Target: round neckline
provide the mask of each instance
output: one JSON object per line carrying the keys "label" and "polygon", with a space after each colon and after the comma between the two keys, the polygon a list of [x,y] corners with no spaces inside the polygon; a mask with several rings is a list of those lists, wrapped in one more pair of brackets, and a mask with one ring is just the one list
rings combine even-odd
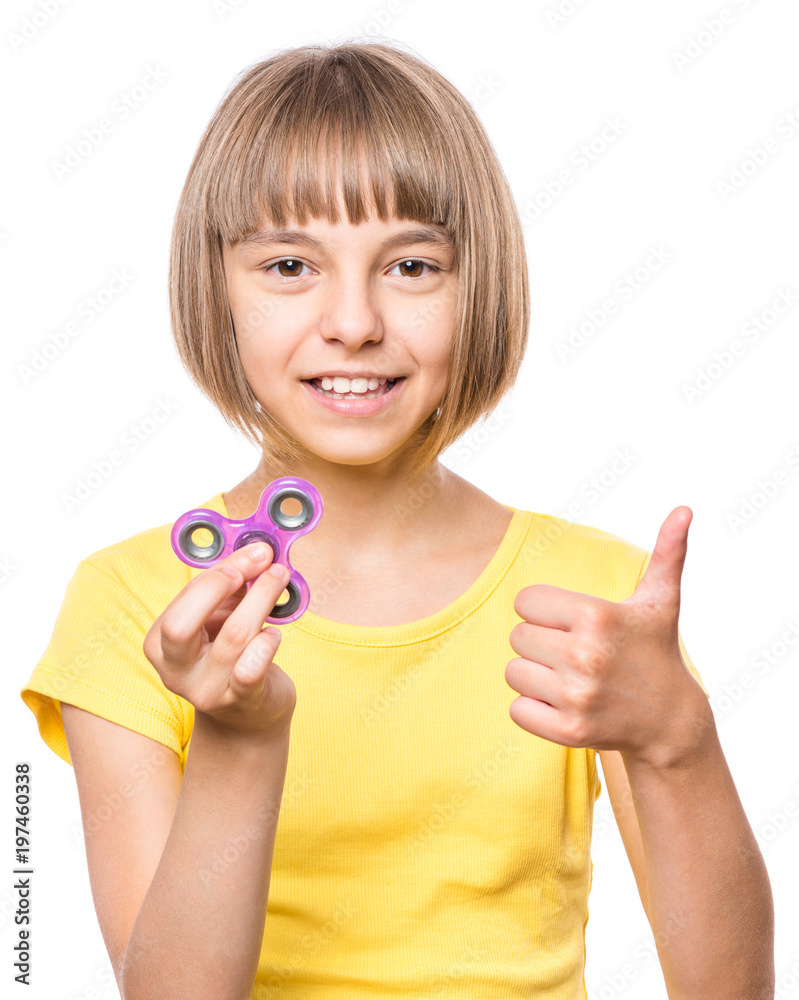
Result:
{"label": "round neckline", "polygon": [[[475,611],[498,585],[515,558],[527,534],[532,517],[532,513],[503,504],[513,514],[504,535],[492,558],[472,585],[449,605],[429,616],[409,622],[392,625],[361,625],[336,622],[308,610],[298,619],[288,625],[278,626],[282,629],[294,629],[316,637],[357,646],[389,646],[409,644],[427,640],[452,627]],[[229,519],[229,514],[223,499],[223,493],[219,492],[206,504]]]}

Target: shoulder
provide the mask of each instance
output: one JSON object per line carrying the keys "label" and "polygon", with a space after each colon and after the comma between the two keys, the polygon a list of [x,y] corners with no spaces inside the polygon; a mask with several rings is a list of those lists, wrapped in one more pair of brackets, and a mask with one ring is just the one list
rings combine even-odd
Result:
{"label": "shoulder", "polygon": [[[72,583],[88,588],[97,588],[108,591],[124,592],[127,600],[137,601],[153,616],[157,616],[173,598],[200,570],[188,566],[177,557],[171,545],[171,530],[174,522],[170,521],[138,532],[92,552],[79,561]],[[203,506],[217,510],[216,496]],[[178,511],[175,520],[183,512]]]}
{"label": "shoulder", "polygon": [[70,762],[58,703],[67,703],[164,744],[185,760],[193,710],[189,704],[164,686],[163,681],[143,651],[143,640],[155,620],[196,573],[202,572],[183,564],[171,547],[171,522],[136,533],[81,558],[68,583],[48,643],[20,695],[37,717],[42,738],[64,759]]}
{"label": "shoulder", "polygon": [[522,510],[518,512],[528,518],[527,531],[520,549],[517,561],[524,572],[535,577],[527,582],[544,582],[617,601],[621,601],[634,591],[649,554],[648,550],[624,538],[592,525],[573,522],[554,515],[533,511]]}

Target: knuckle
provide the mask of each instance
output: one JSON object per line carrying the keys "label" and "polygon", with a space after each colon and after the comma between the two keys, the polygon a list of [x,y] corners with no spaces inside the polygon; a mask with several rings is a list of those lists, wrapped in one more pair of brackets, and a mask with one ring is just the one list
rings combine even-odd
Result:
{"label": "knuckle", "polygon": [[575,667],[583,674],[589,674],[596,670],[601,668],[605,658],[603,648],[600,644],[584,639],[572,650],[572,661]]}
{"label": "knuckle", "polygon": [[585,719],[578,715],[572,715],[564,725],[564,734],[570,746],[581,748],[589,745],[591,740],[589,726]]}
{"label": "knuckle", "polygon": [[579,620],[580,624],[586,631],[595,628],[600,622],[600,608],[595,602],[587,601],[581,604],[579,612]]}
{"label": "knuckle", "polygon": [[158,630],[154,625],[150,629],[145,636],[142,647],[145,656],[154,666],[156,658],[160,657],[161,647]]}
{"label": "knuckle", "polygon": [[596,694],[596,685],[591,681],[583,677],[576,676],[572,676],[569,685],[569,698],[572,705],[578,712],[586,712],[592,707]]}
{"label": "knuckle", "polygon": [[183,675],[171,671],[163,670],[158,670],[165,687],[174,694],[192,703],[192,695],[191,691],[184,682]]}
{"label": "knuckle", "polygon": [[587,633],[596,635],[600,635],[613,626],[612,613],[610,609],[601,603],[588,602],[582,607],[580,615],[580,624],[582,629]]}
{"label": "knuckle", "polygon": [[251,637],[249,628],[243,623],[229,618],[222,630],[225,641],[229,644],[237,647],[246,645],[249,641]]}
{"label": "knuckle", "polygon": [[235,552],[226,560],[213,567],[211,572],[215,572],[220,578],[224,579],[229,589],[232,580],[237,589],[244,584],[246,578],[243,569],[250,564],[249,552],[248,554],[244,548]]}
{"label": "knuckle", "polygon": [[206,684],[197,686],[187,699],[191,702],[195,709],[207,714],[212,714],[220,708],[219,698],[217,692],[213,690]]}
{"label": "knuckle", "polygon": [[247,670],[251,669],[256,670],[262,667],[269,651],[264,649],[263,644],[256,644],[245,649],[237,662],[239,664]]}
{"label": "knuckle", "polygon": [[666,581],[659,580],[652,586],[650,599],[647,602],[650,606],[658,610],[665,605],[669,606],[679,601],[680,593],[680,586],[672,584]]}
{"label": "knuckle", "polygon": [[160,634],[161,638],[172,644],[179,645],[186,642],[190,638],[191,632],[182,621],[169,615],[165,615],[161,623],[160,630]]}
{"label": "knuckle", "polygon": [[213,709],[217,706],[211,704],[210,701],[204,694],[195,692],[188,699],[196,710],[206,714],[212,714]]}

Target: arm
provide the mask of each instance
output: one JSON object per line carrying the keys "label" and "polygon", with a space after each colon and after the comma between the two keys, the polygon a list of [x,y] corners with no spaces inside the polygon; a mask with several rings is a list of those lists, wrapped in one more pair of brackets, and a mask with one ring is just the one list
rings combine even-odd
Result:
{"label": "arm", "polygon": [[[279,637],[261,627],[288,580],[286,567],[272,566],[270,545],[246,545],[190,581],[156,619],[144,639],[143,650],[168,688],[194,705],[194,723],[183,781],[175,753],[165,747],[158,752],[170,755],[163,772],[151,775],[135,795],[123,791],[134,768],[152,754],[155,741],[75,708],[65,717],[87,835],[87,854],[98,913],[124,1000],[154,1000],[166,995],[173,1000],[245,1000],[251,995],[262,942],[275,834],[288,756],[289,730],[296,700],[294,684],[273,659]],[[142,835],[142,830],[151,822],[154,833]]]}
{"label": "arm", "polygon": [[514,606],[523,621],[511,632],[511,646],[521,655],[506,666],[507,682],[523,696],[510,704],[510,717],[522,728],[561,745],[596,749],[610,765],[609,791],[645,909],[654,931],[671,1000],[762,1000],[773,995],[773,908],[767,873],[722,752],[709,703],[681,657],[678,624],[681,576],[686,553],[690,508],[678,507],[664,521],[647,567],[631,596],[618,603],[540,583],[520,590]]}
{"label": "arm", "polygon": [[123,1000],[148,1000],[159,997],[225,1000],[243,1000],[251,995],[262,942],[275,834],[288,756],[289,731],[262,740],[233,739],[210,719],[197,712],[183,780],[175,753],[143,736],[70,705],[62,704],[64,724],[79,790],[90,879],[99,922]]}
{"label": "arm", "polygon": [[772,895],[765,864],[742,806],[720,744],[710,705],[697,684],[695,713],[685,718],[695,737],[692,747],[670,761],[665,758],[656,765],[614,752],[602,752],[601,760],[613,806],[653,933],[670,1000],[715,1000],[771,1000],[774,993],[774,919]]}

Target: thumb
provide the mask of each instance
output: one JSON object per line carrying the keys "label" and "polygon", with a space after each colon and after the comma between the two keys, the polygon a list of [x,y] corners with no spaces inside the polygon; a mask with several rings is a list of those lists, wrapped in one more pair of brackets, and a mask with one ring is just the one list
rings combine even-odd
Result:
{"label": "thumb", "polygon": [[687,551],[687,534],[694,514],[688,506],[681,506],[672,510],[661,526],[645,572],[629,602],[653,604],[671,609],[675,614],[679,613],[681,578]]}
{"label": "thumb", "polygon": [[238,697],[251,696],[255,690],[262,690],[266,675],[277,651],[282,635],[277,628],[270,626],[261,630],[249,643],[235,664],[229,678],[229,685],[232,693]]}

